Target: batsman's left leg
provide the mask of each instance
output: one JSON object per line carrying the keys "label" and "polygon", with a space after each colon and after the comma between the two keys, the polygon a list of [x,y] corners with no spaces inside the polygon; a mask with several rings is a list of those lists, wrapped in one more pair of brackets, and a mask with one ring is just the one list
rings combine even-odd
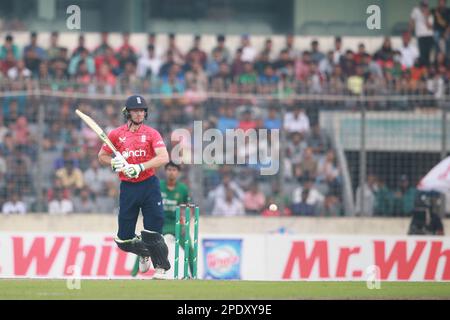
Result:
{"label": "batsman's left leg", "polygon": [[162,235],[156,232],[151,231],[147,230],[143,230],[141,233],[142,240],[146,247],[150,253],[150,256],[152,260],[153,265],[155,269],[160,268],[164,269],[165,271],[169,270],[171,266],[168,257],[168,248],[166,244]]}

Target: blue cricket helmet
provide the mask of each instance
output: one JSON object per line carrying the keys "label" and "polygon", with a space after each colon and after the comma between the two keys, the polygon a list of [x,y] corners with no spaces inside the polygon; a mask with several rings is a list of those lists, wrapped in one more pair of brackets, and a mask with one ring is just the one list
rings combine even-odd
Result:
{"label": "blue cricket helmet", "polygon": [[127,98],[124,108],[123,107],[122,112],[126,119],[127,121],[130,117],[129,110],[138,109],[144,109],[145,111],[145,119],[147,119],[148,112],[148,108],[147,104],[145,100],[142,96],[138,95],[132,95]]}

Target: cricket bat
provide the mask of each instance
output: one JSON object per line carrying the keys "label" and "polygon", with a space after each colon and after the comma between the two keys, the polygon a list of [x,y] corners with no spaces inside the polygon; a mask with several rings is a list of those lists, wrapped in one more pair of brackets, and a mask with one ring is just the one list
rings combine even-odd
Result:
{"label": "cricket bat", "polygon": [[117,150],[113,144],[105,133],[97,123],[89,116],[80,111],[80,110],[76,109],[76,114],[91,128],[106,145],[113,151],[115,155],[119,157],[123,157]]}

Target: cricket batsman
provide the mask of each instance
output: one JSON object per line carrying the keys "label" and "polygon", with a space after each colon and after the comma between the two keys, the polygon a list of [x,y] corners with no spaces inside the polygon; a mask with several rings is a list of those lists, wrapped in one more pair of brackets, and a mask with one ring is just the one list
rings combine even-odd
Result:
{"label": "cricket batsman", "polygon": [[[110,165],[113,171],[118,173],[121,181],[120,190],[118,225],[118,230],[115,242],[121,250],[139,255],[139,268],[141,272],[146,272],[150,267],[149,256],[155,269],[155,278],[164,279],[166,271],[170,269],[170,263],[168,259],[168,248],[162,235],[164,220],[162,200],[159,180],[155,174],[156,169],[169,162],[169,156],[163,140],[158,131],[144,124],[148,114],[148,107],[143,97],[138,95],[129,96],[122,111],[127,123],[111,131],[108,137],[121,155],[113,157],[113,152],[107,145],[103,145],[98,155],[100,163],[104,165]],[[140,236],[134,234],[140,209],[142,211],[144,228]]]}

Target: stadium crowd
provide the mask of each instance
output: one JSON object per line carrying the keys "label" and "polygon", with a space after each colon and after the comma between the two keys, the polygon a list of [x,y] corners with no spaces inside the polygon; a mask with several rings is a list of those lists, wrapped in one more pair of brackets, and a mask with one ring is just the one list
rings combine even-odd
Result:
{"label": "stadium crowd", "polygon": [[[449,93],[450,65],[450,13],[443,0],[438,8],[430,11],[423,3],[412,11],[411,28],[403,33],[401,47],[392,47],[389,37],[385,38],[381,47],[374,52],[367,52],[364,43],[359,44],[357,52],[343,48],[341,38],[336,36],[333,50],[322,52],[319,41],[313,40],[308,51],[298,52],[292,35],[286,36],[285,47],[279,52],[274,51],[271,39],[266,40],[261,51],[253,46],[249,35],[242,35],[240,47],[233,53],[227,47],[225,35],[217,35],[217,45],[209,52],[202,50],[201,35],[194,36],[192,48],[184,53],[178,48],[176,34],[169,34],[168,48],[161,48],[156,41],[156,34],[149,34],[146,48],[137,48],[130,44],[130,33],[124,33],[120,47],[111,47],[107,33],[101,33],[101,41],[96,48],[87,48],[82,33],[73,52],[60,46],[58,32],[53,32],[47,49],[37,46],[38,33],[30,34],[30,43],[23,48],[18,48],[12,35],[7,35],[0,49],[0,85],[2,108],[0,115],[0,205],[4,213],[47,212],[54,214],[77,212],[116,212],[118,180],[109,168],[100,167],[96,158],[100,145],[96,136],[77,119],[73,112],[76,106],[94,116],[107,131],[121,123],[120,101],[112,99],[87,99],[82,94],[110,95],[135,93],[160,95],[161,99],[156,100],[150,118],[165,138],[170,149],[174,146],[169,134],[176,128],[185,127],[191,130],[192,120],[203,120],[203,126],[220,129],[282,129],[286,136],[286,142],[279,146],[284,168],[283,193],[278,178],[265,178],[258,175],[258,170],[249,166],[226,166],[204,167],[204,194],[207,212],[213,215],[237,215],[241,214],[335,216],[344,214],[341,197],[342,179],[331,137],[319,126],[316,105],[289,99],[290,94],[339,95],[349,96],[406,94],[430,96],[430,103]],[[370,176],[364,189],[368,199],[365,214],[406,215],[410,212],[398,208],[406,206],[413,191],[390,192],[385,185],[376,184],[377,178]],[[249,98],[230,99],[225,96],[208,96],[210,92],[226,94],[256,94]],[[267,210],[270,203],[285,204],[285,212]],[[31,93],[36,89],[60,94],[36,97]],[[285,114],[271,97],[284,97]],[[378,102],[368,107],[379,108],[393,106]],[[189,184],[188,174],[189,166],[185,166],[183,179]],[[404,102],[399,107],[412,105]],[[411,39],[417,37],[417,46]],[[82,96],[69,96],[79,92]]]}

